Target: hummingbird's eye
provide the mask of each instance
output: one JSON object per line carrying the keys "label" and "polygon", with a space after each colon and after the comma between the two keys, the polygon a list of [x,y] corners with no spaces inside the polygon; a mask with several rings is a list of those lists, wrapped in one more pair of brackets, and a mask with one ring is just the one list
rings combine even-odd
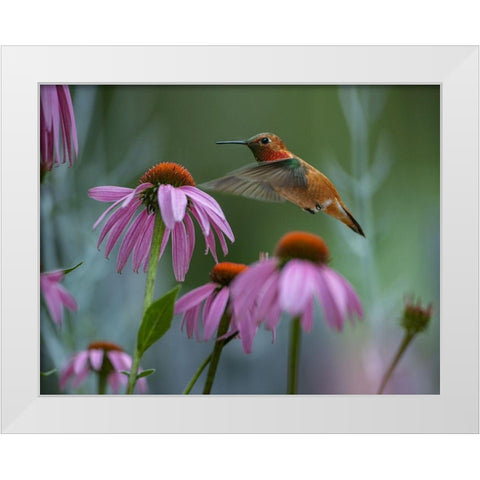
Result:
{"label": "hummingbird's eye", "polygon": [[272,141],[267,137],[263,137],[261,140],[261,143],[263,144],[267,144]]}

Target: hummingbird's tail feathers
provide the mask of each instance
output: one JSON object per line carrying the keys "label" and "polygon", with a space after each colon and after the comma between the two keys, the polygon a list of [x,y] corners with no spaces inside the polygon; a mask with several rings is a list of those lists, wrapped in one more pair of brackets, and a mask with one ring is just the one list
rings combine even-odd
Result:
{"label": "hummingbird's tail feathers", "polygon": [[328,214],[339,220],[355,232],[364,237],[366,237],[361,227],[340,199],[335,200],[324,211]]}
{"label": "hummingbird's tail feathers", "polygon": [[359,224],[343,203],[339,202],[341,207],[341,210],[346,214],[347,218],[345,220],[345,217],[341,219],[340,220],[346,225],[354,231],[365,238],[365,235],[360,225]]}

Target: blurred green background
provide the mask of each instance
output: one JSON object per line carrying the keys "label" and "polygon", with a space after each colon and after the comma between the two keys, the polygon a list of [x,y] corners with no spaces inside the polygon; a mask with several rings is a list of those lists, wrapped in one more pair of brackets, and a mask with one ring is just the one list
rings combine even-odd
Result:
{"label": "blurred green background", "polygon": [[[365,240],[334,219],[321,213],[312,216],[291,203],[275,204],[210,192],[220,203],[237,239],[231,246],[226,260],[248,264],[257,260],[260,252],[272,252],[279,238],[290,230],[305,230],[323,236],[331,252],[331,266],[351,281],[360,296],[365,310],[365,319],[339,333],[328,329],[318,308],[312,332],[302,336],[298,391],[307,394],[374,394],[404,334],[399,325],[405,297],[413,295],[425,304],[433,302],[434,314],[429,329],[414,340],[399,364],[385,393],[439,394],[440,178],[440,90],[438,86],[99,86],[70,86],[79,136],[79,158],[71,169],[63,165],[49,173],[41,188],[41,257],[45,271],[70,267],[83,260],[83,265],[65,278],[64,284],[80,304],[77,314],[67,313],[61,328],[56,328],[42,307],[41,314],[41,371],[63,367],[71,355],[95,340],[113,341],[132,354],[142,309],[145,275],[131,273],[130,261],[121,275],[114,272],[118,245],[107,260],[96,247],[100,229],[92,232],[92,225],[108,205],[87,198],[87,189],[101,185],[136,186],[141,175],[151,166],[164,160],[183,164],[199,184],[254,161],[249,149],[238,145],[214,145],[217,140],[242,139],[263,131],[277,133],[292,151],[328,176],[367,235]],[[274,344],[269,331],[259,329],[250,355],[244,354],[239,341],[233,341],[223,350],[212,394],[283,394],[286,388],[289,319],[286,315],[280,323]],[[179,331],[180,318],[175,317],[170,331],[144,355],[141,367],[157,369],[148,379],[151,394],[180,394],[200,363],[212,351],[213,341],[200,343]],[[180,295],[207,282],[214,263],[211,256],[204,256],[204,242],[197,228],[197,242],[190,269]],[[169,246],[158,267],[156,298],[174,286]],[[59,394],[57,376],[41,378],[41,393]],[[95,393],[95,382],[91,381],[68,393]],[[202,376],[192,393],[200,393],[204,380]]]}

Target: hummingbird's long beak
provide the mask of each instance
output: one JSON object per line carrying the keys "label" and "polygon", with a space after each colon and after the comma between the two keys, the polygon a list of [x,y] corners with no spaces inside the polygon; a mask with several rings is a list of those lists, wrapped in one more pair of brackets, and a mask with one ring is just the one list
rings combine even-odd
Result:
{"label": "hummingbird's long beak", "polygon": [[216,144],[239,144],[246,145],[247,143],[247,141],[245,140],[235,140],[231,141],[217,141]]}

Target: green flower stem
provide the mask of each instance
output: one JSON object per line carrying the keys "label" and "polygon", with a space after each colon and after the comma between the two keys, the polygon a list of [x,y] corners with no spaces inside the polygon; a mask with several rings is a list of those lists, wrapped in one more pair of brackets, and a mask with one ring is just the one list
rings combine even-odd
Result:
{"label": "green flower stem", "polygon": [[[163,221],[158,210],[155,214],[155,219],[149,258],[146,282],[143,308],[142,319],[152,302],[159,254],[162,240],[165,228]],[[132,394],[136,383],[140,360],[140,354],[136,346],[133,358],[132,365],[128,381],[127,394]]]}
{"label": "green flower stem", "polygon": [[384,375],[380,386],[377,394],[382,394],[384,389],[394,370],[400,359],[413,338],[414,338],[415,334],[410,333],[407,331],[392,362],[390,366]]}
{"label": "green flower stem", "polygon": [[[212,352],[203,362],[197,370],[190,381],[185,388],[183,392],[184,395],[188,395],[192,389],[201,374],[206,367],[210,362],[212,358],[213,354]],[[234,338],[239,334],[236,332],[231,335],[225,339],[217,342],[223,342],[222,348],[230,342]]]}
{"label": "green flower stem", "polygon": [[209,394],[211,390],[215,376],[218,364],[223,347],[225,343],[224,341],[218,341],[218,338],[222,336],[227,332],[230,322],[230,315],[224,313],[218,328],[217,337],[217,341],[215,342],[214,349],[211,355],[210,366],[207,374],[207,378],[204,387],[203,394]]}
{"label": "green flower stem", "polygon": [[104,372],[100,371],[99,373],[98,371],[98,395],[102,395],[106,394],[107,388],[107,382],[108,376],[109,375]]}
{"label": "green flower stem", "polygon": [[288,368],[287,393],[290,394],[295,394],[297,389],[297,382],[298,364],[300,345],[301,332],[300,325],[300,317],[295,317],[292,322],[290,333],[289,353]]}

